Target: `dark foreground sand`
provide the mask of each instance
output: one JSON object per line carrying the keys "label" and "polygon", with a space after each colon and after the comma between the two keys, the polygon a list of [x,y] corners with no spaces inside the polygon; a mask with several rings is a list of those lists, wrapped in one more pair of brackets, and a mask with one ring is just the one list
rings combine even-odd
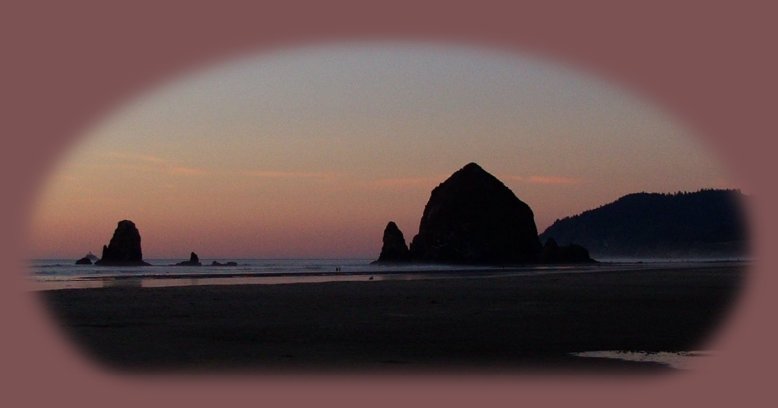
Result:
{"label": "dark foreground sand", "polygon": [[39,292],[58,321],[84,352],[106,366],[120,370],[206,372],[215,370],[277,372],[524,372],[569,370],[642,372],[662,368],[658,365],[573,357],[570,352],[601,350],[679,351],[699,349],[736,298],[746,266],[730,264],[711,264],[688,268],[531,276],[392,281],[339,282],[273,285],[198,286],[153,288],[121,287],[47,291]]}

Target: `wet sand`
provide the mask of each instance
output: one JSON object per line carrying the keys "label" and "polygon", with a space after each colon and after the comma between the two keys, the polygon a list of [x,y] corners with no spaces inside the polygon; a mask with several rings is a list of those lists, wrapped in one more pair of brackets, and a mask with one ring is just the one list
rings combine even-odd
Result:
{"label": "wet sand", "polygon": [[39,291],[57,321],[85,354],[112,369],[145,372],[171,371],[186,372],[240,371],[281,372],[533,372],[538,371],[639,372],[663,370],[663,365],[574,357],[569,353],[604,350],[676,351],[699,350],[736,298],[747,266],[741,264],[704,264],[648,270],[558,274],[530,276],[453,277],[445,279],[385,280],[267,285],[228,285],[143,288],[138,286]]}

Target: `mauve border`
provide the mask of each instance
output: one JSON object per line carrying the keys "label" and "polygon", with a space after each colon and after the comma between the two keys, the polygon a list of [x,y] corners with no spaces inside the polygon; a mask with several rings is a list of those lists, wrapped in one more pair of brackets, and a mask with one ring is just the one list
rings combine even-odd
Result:
{"label": "mauve border", "polygon": [[[314,1],[213,2],[207,5],[181,1],[160,2],[142,1],[108,4],[96,1],[4,3],[0,18],[2,119],[0,123],[2,166],[2,277],[0,307],[4,328],[2,337],[2,406],[49,406],[79,404],[83,406],[185,405],[192,407],[218,404],[353,405],[447,404],[465,406],[523,403],[645,406],[693,404],[711,406],[762,406],[773,400],[775,325],[775,259],[776,195],[772,180],[778,123],[774,118],[778,54],[771,39],[778,38],[774,7],[767,2],[748,1],[716,5],[701,1],[639,2],[608,1],[478,2],[454,6],[450,2],[397,0],[392,2]],[[743,188],[755,196],[749,211],[756,258],[742,297],[710,346],[722,351],[718,357],[700,365],[694,373],[650,377],[416,376],[192,376],[126,376],[103,372],[74,352],[36,299],[28,294],[22,258],[27,222],[39,188],[59,155],[93,122],[139,92],[195,67],[246,53],[290,46],[355,39],[433,41],[486,46],[537,55],[588,71],[633,91],[681,119],[703,138]]]}

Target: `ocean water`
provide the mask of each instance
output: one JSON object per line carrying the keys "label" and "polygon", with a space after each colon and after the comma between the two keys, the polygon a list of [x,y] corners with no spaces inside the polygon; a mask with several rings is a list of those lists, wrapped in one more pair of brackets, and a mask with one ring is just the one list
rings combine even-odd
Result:
{"label": "ocean water", "polygon": [[[214,276],[254,275],[263,276],[366,273],[415,272],[451,270],[493,269],[495,268],[451,265],[417,264],[389,265],[371,265],[372,260],[366,259],[244,259],[240,260],[230,259],[201,259],[202,266],[175,266],[181,259],[150,259],[144,260],[152,266],[134,267],[123,267],[84,265],[75,265],[75,261],[70,259],[55,259],[51,260],[33,260],[28,263],[32,273],[37,280],[46,280],[86,278],[133,277]],[[209,266],[214,261],[222,263],[237,262],[238,266]]]}
{"label": "ocean water", "polygon": [[[610,260],[595,264],[565,265],[491,266],[425,264],[371,265],[369,259],[243,259],[237,260],[215,259],[202,259],[203,266],[174,266],[181,259],[146,259],[152,266],[132,267],[118,267],[87,265],[76,265],[73,259],[45,259],[28,261],[34,290],[120,286],[136,286],[147,287],[234,284],[274,284],[336,281],[463,278],[473,278],[497,276],[518,276],[565,273],[591,273],[613,271],[645,270],[667,267],[679,268],[699,266],[703,264],[738,261],[734,260],[669,260],[665,259],[635,260]],[[237,262],[238,266],[209,266],[213,260],[223,263],[230,261]]]}
{"label": "ocean water", "polygon": [[609,350],[605,351],[593,351],[572,353],[575,357],[592,358],[613,359],[626,361],[649,362],[662,364],[676,370],[693,370],[698,363],[700,359],[710,358],[715,356],[715,352],[709,350],[668,352],[627,351],[622,350]]}
{"label": "ocean water", "polygon": [[[201,259],[202,266],[173,266],[183,259],[145,259],[152,266],[136,267],[123,267],[84,265],[75,265],[75,261],[71,259],[43,259],[30,261],[29,265],[33,275],[37,278],[42,279],[104,277],[202,275],[267,274],[297,274],[334,272],[338,266],[345,272],[364,268],[370,265],[371,260],[347,259],[257,259]],[[232,261],[237,262],[239,266],[209,266],[214,261],[224,263]]]}
{"label": "ocean water", "polygon": [[[208,284],[261,283],[281,283],[356,280],[412,279],[430,275],[441,277],[445,274],[462,274],[491,272],[499,272],[503,268],[495,267],[480,267],[455,265],[417,264],[389,265],[370,265],[371,259],[201,259],[202,266],[174,266],[182,259],[145,259],[152,266],[124,267],[86,265],[75,265],[75,259],[42,259],[28,261],[31,277],[38,289],[99,287],[120,285],[165,286]],[[230,261],[237,262],[238,266],[209,266],[213,260],[222,263]],[[537,267],[526,267],[527,271]]]}

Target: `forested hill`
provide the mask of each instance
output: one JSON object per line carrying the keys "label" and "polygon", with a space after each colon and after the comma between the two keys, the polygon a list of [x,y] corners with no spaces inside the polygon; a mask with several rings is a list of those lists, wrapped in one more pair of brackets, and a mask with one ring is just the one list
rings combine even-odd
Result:
{"label": "forested hill", "polygon": [[701,257],[709,258],[746,256],[748,235],[744,207],[745,196],[737,190],[719,190],[707,189],[691,193],[662,194],[658,193],[639,193],[627,195],[613,202],[577,215],[558,220],[540,235],[541,243],[552,237],[562,246],[574,243],[586,247],[594,258],[601,257]]}

